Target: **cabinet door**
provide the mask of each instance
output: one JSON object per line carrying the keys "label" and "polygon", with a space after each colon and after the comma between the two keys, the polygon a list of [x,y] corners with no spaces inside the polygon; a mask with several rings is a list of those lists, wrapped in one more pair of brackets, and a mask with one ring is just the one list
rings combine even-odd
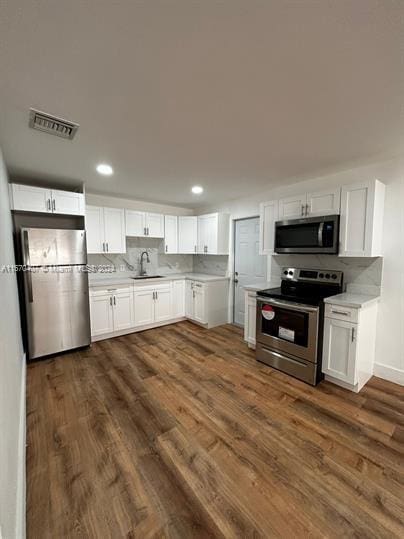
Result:
{"label": "cabinet door", "polygon": [[193,293],[194,281],[189,281],[188,279],[185,283],[185,316],[188,318],[193,319],[194,317],[194,300]]}
{"label": "cabinet door", "polygon": [[353,385],[357,384],[356,367],[356,337],[357,325],[335,319],[325,317],[324,328],[323,358],[322,363],[322,372],[343,381]]}
{"label": "cabinet door", "polygon": [[112,296],[109,292],[104,294],[90,296],[90,309],[91,331],[91,335],[94,336],[102,335],[113,331],[113,305]]}
{"label": "cabinet door", "polygon": [[194,320],[201,323],[207,323],[206,317],[205,300],[205,292],[204,288],[196,283],[194,287],[193,293],[194,307]]}
{"label": "cabinet door", "polygon": [[275,223],[278,219],[278,201],[271,201],[260,204],[260,238],[259,251],[261,255],[271,254],[274,253],[275,227]]}
{"label": "cabinet door", "polygon": [[255,295],[251,295],[247,293],[246,296],[245,324],[245,339],[249,344],[256,345],[256,311],[257,301]]}
{"label": "cabinet door", "polygon": [[156,289],[155,294],[155,322],[161,322],[166,321],[172,319],[171,296],[171,287],[165,287],[167,288]]}
{"label": "cabinet door", "polygon": [[217,254],[218,240],[218,214],[210,214],[208,215],[198,216],[198,252],[204,254]]}
{"label": "cabinet door", "polygon": [[104,223],[106,250],[107,253],[126,253],[125,221],[124,209],[116,208],[108,208],[104,207]]}
{"label": "cabinet door", "polygon": [[172,304],[172,318],[180,318],[185,316],[185,281],[178,280],[180,281],[173,281]]}
{"label": "cabinet door", "polygon": [[178,253],[178,220],[177,216],[165,215],[164,218],[164,226],[165,248],[165,253],[174,254]]}
{"label": "cabinet door", "polygon": [[113,294],[113,308],[114,330],[117,331],[128,329],[134,327],[134,305],[133,290],[130,288],[126,289],[118,290]]}
{"label": "cabinet door", "polygon": [[103,253],[105,245],[104,234],[104,215],[102,207],[91,206],[87,206],[86,209],[85,224],[86,230],[87,252],[88,254],[99,253]]}
{"label": "cabinet door", "polygon": [[301,194],[299,195],[283,198],[279,200],[279,220],[284,220],[297,218],[305,216],[306,212],[306,205],[307,201],[306,194]]}
{"label": "cabinet door", "polygon": [[69,215],[84,215],[84,210],[85,206],[84,201],[84,194],[74,192],[58,190],[52,190],[52,209],[53,213]]}
{"label": "cabinet door", "polygon": [[178,216],[178,252],[181,254],[193,254],[197,252],[198,232],[198,218],[195,216]]}
{"label": "cabinet door", "polygon": [[372,214],[371,209],[373,192],[370,187],[369,183],[342,186],[341,203],[340,234],[340,256],[371,256],[372,226]]}
{"label": "cabinet door", "polygon": [[149,237],[164,238],[164,217],[162,214],[152,213],[146,213],[146,222],[147,236]]}
{"label": "cabinet door", "polygon": [[126,236],[142,237],[146,235],[146,215],[144,212],[132,210],[125,210],[126,230]]}
{"label": "cabinet door", "polygon": [[307,216],[335,215],[340,213],[340,208],[341,188],[334,189],[330,189],[307,194]]}
{"label": "cabinet door", "polygon": [[152,324],[154,321],[154,291],[149,289],[147,290],[134,290],[134,316],[135,326],[140,326],[148,324]]}
{"label": "cabinet door", "polygon": [[47,213],[52,212],[51,201],[51,191],[47,189],[16,184],[12,184],[11,189],[12,191],[13,205],[12,209],[22,211],[41,212],[45,212]]}

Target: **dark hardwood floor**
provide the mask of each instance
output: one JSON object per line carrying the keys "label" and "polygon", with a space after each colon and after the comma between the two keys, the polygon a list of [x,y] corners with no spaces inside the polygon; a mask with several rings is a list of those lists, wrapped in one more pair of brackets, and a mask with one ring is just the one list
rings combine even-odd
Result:
{"label": "dark hardwood floor", "polygon": [[90,349],[31,364],[28,369],[27,526],[28,538],[115,538],[284,537],[404,537],[404,388],[373,378],[358,396],[323,381],[316,389],[260,364],[242,341],[241,330],[229,325],[207,331],[187,322],[96,343]]}

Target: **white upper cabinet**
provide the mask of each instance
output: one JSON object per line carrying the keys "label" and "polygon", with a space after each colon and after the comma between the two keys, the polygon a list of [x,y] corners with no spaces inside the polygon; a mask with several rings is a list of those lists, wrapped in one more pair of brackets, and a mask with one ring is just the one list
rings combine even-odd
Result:
{"label": "white upper cabinet", "polygon": [[150,213],[134,210],[125,210],[126,218],[126,236],[164,238],[164,217],[162,214]]}
{"label": "white upper cabinet", "polygon": [[125,223],[124,209],[91,206],[86,206],[87,253],[126,253]]}
{"label": "white upper cabinet", "polygon": [[309,193],[307,194],[306,213],[307,216],[337,215],[340,213],[340,208],[341,188],[339,187],[335,189],[331,189]]}
{"label": "white upper cabinet", "polygon": [[306,212],[307,196],[306,194],[301,194],[293,196],[286,197],[279,200],[279,220],[284,220],[293,219],[305,216]]}
{"label": "white upper cabinet", "polygon": [[324,190],[301,194],[280,199],[279,202],[279,220],[285,220],[306,217],[326,215],[334,215],[340,213],[340,202],[341,190],[339,187]]}
{"label": "white upper cabinet", "polygon": [[70,191],[49,189],[17,184],[11,184],[10,188],[11,200],[11,205],[13,210],[36,212],[70,215],[84,215],[85,209],[84,194]]}
{"label": "white upper cabinet", "polygon": [[266,255],[274,253],[275,225],[275,223],[278,219],[278,200],[274,201],[270,201],[260,204],[260,234],[259,253],[262,255]]}
{"label": "white upper cabinet", "polygon": [[178,217],[171,215],[164,215],[165,244],[164,251],[168,254],[178,254]]}
{"label": "white upper cabinet", "polygon": [[385,190],[385,185],[376,179],[371,181],[349,185],[342,187],[341,202],[340,241],[340,246],[339,255],[349,257],[371,257],[382,256],[382,243],[383,221]]}
{"label": "white upper cabinet", "polygon": [[212,213],[214,214],[209,214],[198,216],[198,241],[197,252],[203,254],[229,254],[229,214]]}
{"label": "white upper cabinet", "polygon": [[197,252],[198,232],[198,218],[195,216],[178,216],[178,253],[183,254],[193,254]]}

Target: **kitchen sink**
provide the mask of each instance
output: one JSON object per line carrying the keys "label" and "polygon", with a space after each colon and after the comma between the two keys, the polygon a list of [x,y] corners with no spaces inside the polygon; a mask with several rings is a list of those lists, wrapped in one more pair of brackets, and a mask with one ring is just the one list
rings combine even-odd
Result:
{"label": "kitchen sink", "polygon": [[144,276],[140,276],[132,277],[132,279],[137,280],[142,280],[153,279],[162,278],[165,276],[157,275],[142,275]]}

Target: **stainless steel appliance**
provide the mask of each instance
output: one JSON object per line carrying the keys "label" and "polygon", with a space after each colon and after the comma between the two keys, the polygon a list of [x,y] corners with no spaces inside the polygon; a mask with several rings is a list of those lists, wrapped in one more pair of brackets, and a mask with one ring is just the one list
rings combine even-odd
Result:
{"label": "stainless steel appliance", "polygon": [[24,293],[27,327],[28,360],[90,344],[90,327],[86,244],[85,230],[44,229],[40,228],[21,228],[23,263],[26,267],[24,273]]}
{"label": "stainless steel appliance", "polygon": [[256,353],[256,359],[284,372],[311,384],[316,385],[322,378],[321,368],[324,307],[323,298],[342,292],[343,282],[343,273],[338,271],[289,268],[283,268],[282,275],[281,288],[277,288],[262,290],[257,293]]}
{"label": "stainless steel appliance", "polygon": [[334,254],[338,254],[339,238],[339,215],[332,215],[328,216],[314,217],[282,221],[275,222],[275,253],[311,253]]}

